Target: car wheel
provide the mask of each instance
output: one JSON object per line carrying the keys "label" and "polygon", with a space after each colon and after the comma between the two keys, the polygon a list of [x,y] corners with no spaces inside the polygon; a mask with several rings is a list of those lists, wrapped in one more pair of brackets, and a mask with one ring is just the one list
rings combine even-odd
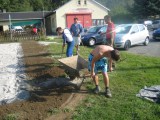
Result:
{"label": "car wheel", "polygon": [[125,42],[124,49],[127,50],[130,48],[131,44],[129,40]]}
{"label": "car wheel", "polygon": [[146,47],[149,43],[149,39],[148,36],[145,40],[145,42],[143,43]]}
{"label": "car wheel", "polygon": [[89,41],[89,46],[91,46],[95,45],[95,39],[94,38],[90,38]]}

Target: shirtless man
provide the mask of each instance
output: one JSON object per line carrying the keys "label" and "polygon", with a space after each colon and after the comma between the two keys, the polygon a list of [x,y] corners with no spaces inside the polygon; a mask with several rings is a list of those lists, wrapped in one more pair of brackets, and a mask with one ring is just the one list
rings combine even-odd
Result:
{"label": "shirtless man", "polygon": [[97,46],[94,50],[92,50],[88,58],[89,63],[88,64],[88,69],[91,73],[91,76],[94,82],[95,82],[96,88],[95,87],[94,91],[96,94],[100,92],[99,82],[97,73],[99,72],[97,71],[101,71],[102,73],[105,86],[106,87],[105,94],[106,97],[112,97],[111,90],[110,92],[109,85],[109,78],[107,72],[107,58],[109,62],[109,71],[111,71],[112,70],[111,65],[110,66],[112,60],[118,61],[120,58],[120,54],[118,50],[114,50],[114,48],[110,46],[102,45]]}

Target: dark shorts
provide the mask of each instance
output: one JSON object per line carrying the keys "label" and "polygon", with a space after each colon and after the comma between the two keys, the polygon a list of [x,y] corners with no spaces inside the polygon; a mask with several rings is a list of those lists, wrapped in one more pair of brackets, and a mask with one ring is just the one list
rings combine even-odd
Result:
{"label": "dark shorts", "polygon": [[[96,61],[94,71],[96,73],[99,71],[103,72],[107,72],[107,58],[105,57],[101,58],[100,60]],[[88,57],[88,70],[91,71],[91,64],[93,57],[93,56],[91,53]]]}

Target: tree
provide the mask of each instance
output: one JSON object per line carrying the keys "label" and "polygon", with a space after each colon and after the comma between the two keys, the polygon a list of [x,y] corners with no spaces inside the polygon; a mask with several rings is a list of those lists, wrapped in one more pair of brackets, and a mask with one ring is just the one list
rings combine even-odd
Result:
{"label": "tree", "polygon": [[9,5],[10,4],[10,0],[0,0],[0,8],[1,10],[5,9],[8,10],[9,8],[8,4]]}
{"label": "tree", "polygon": [[148,17],[158,15],[160,12],[160,1],[158,0],[134,0],[133,8],[132,6],[131,8],[131,12],[138,18],[143,19],[147,19]]}
{"label": "tree", "polygon": [[44,0],[30,0],[30,3],[33,8],[33,11],[43,11],[44,7],[45,7],[44,2]]}
{"label": "tree", "polygon": [[109,13],[109,15],[111,15],[114,22],[118,24],[123,23],[128,23],[133,22],[133,17],[128,9],[133,3],[133,0],[126,0],[128,1],[124,0],[95,0],[105,6],[111,10]]}
{"label": "tree", "polygon": [[0,0],[0,8],[1,10],[6,9],[8,13],[9,12],[13,12],[28,11],[43,11],[41,10],[49,11],[53,10],[61,6],[70,0]]}
{"label": "tree", "polygon": [[57,8],[61,6],[67,2],[71,0],[52,0],[53,7],[56,9]]}

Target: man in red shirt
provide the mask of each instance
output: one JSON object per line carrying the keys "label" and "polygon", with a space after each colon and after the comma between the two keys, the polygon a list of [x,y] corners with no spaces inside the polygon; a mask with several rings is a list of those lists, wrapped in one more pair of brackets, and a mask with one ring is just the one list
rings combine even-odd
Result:
{"label": "man in red shirt", "polygon": [[104,18],[104,19],[106,23],[107,25],[108,23],[107,32],[106,30],[106,35],[107,45],[114,47],[114,43],[115,33],[115,26],[113,22],[111,21],[111,17],[108,15],[107,14]]}
{"label": "man in red shirt", "polygon": [[[106,24],[108,24],[107,30],[106,33],[106,44],[109,46],[114,47],[114,41],[116,32],[115,31],[115,26],[113,22],[112,23],[111,18],[109,15],[105,15],[107,16],[104,16],[104,21],[105,19]],[[112,60],[109,61],[111,67],[108,68],[110,68],[109,70],[110,72],[115,69],[112,68],[115,68],[115,64],[116,63],[112,62]]]}

